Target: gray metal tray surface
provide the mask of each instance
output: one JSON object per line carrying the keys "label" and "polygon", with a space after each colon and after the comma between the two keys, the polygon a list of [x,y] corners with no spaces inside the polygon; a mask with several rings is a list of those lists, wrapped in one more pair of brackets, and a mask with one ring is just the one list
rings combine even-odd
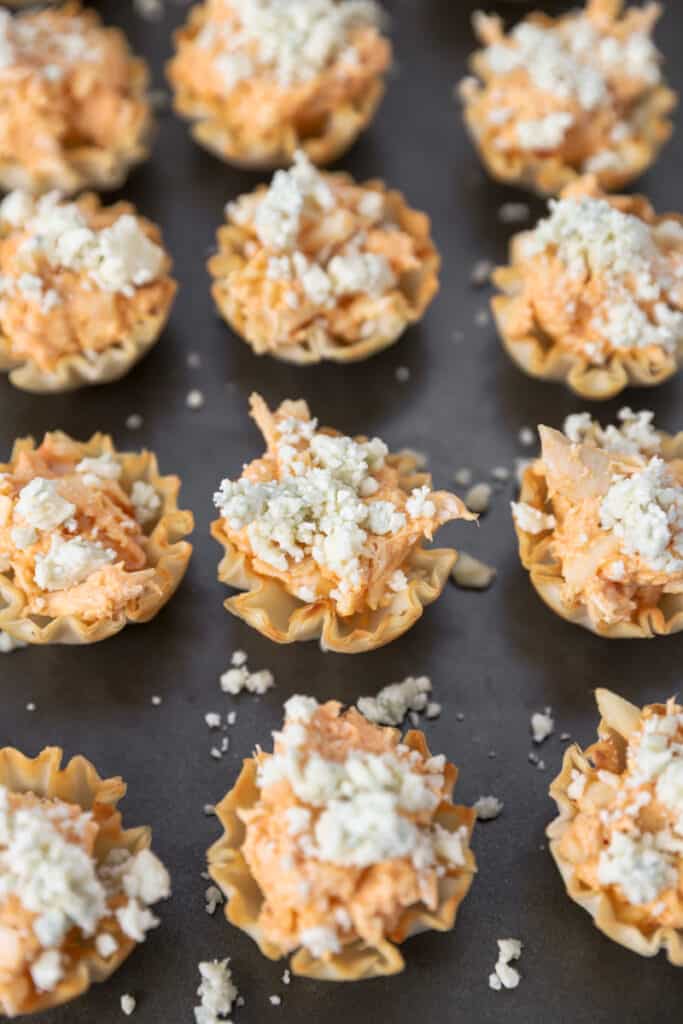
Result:
{"label": "gray metal tray surface", "polygon": [[[555,813],[546,791],[560,764],[565,730],[584,745],[594,737],[597,720],[592,692],[596,685],[611,687],[639,704],[665,698],[680,689],[682,638],[635,642],[607,642],[560,620],[539,601],[519,563],[509,510],[514,484],[499,488],[481,525],[456,523],[440,531],[439,542],[461,547],[496,566],[499,578],[485,594],[449,588],[407,635],[382,650],[354,657],[323,653],[315,643],[278,648],[222,609],[227,592],[215,579],[220,549],[207,533],[218,481],[261,452],[260,437],[247,417],[248,395],[256,388],[272,404],[288,397],[306,397],[320,421],[350,433],[379,434],[394,448],[409,446],[427,453],[436,486],[450,486],[457,467],[470,466],[478,480],[530,453],[517,440],[521,426],[560,425],[564,416],[585,406],[561,386],[529,380],[504,355],[491,322],[480,324],[489,293],[469,283],[476,259],[503,261],[511,228],[498,219],[501,202],[530,199],[487,179],[464,131],[453,93],[474,43],[468,22],[475,5],[467,0],[394,0],[389,6],[397,66],[377,119],[341,165],[361,180],[379,175],[430,214],[443,261],[440,294],[423,321],[387,352],[359,365],[298,368],[256,356],[215,314],[205,264],[227,201],[254,187],[260,178],[228,168],[193,144],[184,123],[169,111],[161,115],[153,157],[135,172],[121,194],[162,225],[181,286],[169,326],[150,356],[121,382],[55,398],[25,395],[0,376],[0,448],[8,454],[14,437],[60,428],[81,439],[99,429],[111,432],[119,447],[147,446],[158,453],[162,470],[182,476],[182,505],[196,513],[195,552],[184,585],[158,618],[97,646],[23,649],[1,659],[0,745],[12,744],[32,755],[50,743],[91,758],[102,774],[122,774],[130,788],[122,807],[126,824],[151,824],[155,849],[171,870],[174,897],[160,908],[162,924],[111,979],[68,1006],[33,1018],[41,1024],[114,1024],[121,1021],[120,994],[134,993],[139,1024],[191,1022],[200,960],[229,956],[245,1005],[234,1012],[235,1024],[274,1022],[433,1024],[635,1022],[672,1019],[681,1009],[681,977],[664,959],[642,960],[606,939],[567,897],[545,845],[544,829]],[[477,826],[473,842],[480,869],[451,934],[426,933],[405,943],[406,971],[398,977],[346,985],[280,979],[286,964],[266,961],[249,938],[203,908],[205,852],[220,830],[202,808],[221,799],[257,742],[267,746],[289,695],[303,693],[351,703],[408,674],[428,674],[444,712],[424,727],[434,753],[445,752],[462,769],[456,795],[463,803],[492,792],[506,804],[499,819]],[[143,21],[123,0],[104,0],[98,5],[106,20],[121,25],[152,67],[155,87],[162,88],[172,31],[185,17],[186,7],[167,0],[161,22]],[[639,186],[661,211],[682,208],[683,149],[678,135]],[[655,409],[663,429],[683,427],[683,379],[649,392],[630,392],[596,411],[608,423],[622,404]],[[278,685],[262,698],[225,696],[217,682],[237,647],[247,651],[251,668],[271,668]],[[672,85],[682,90],[683,5],[671,0],[657,32]],[[501,936],[523,940],[522,983],[515,991],[492,992],[487,985]],[[530,764],[529,714],[551,705],[557,730],[539,751],[545,771]],[[237,710],[229,753],[214,761],[205,712]],[[191,411],[184,402],[192,387],[204,392],[205,406]],[[486,6],[517,17],[527,6],[491,2]],[[132,412],[144,416],[143,429],[129,432],[124,423]],[[192,351],[202,355],[199,369],[187,366]],[[544,204],[532,199],[532,218],[542,215]],[[408,367],[409,380],[396,379],[397,367]]]}

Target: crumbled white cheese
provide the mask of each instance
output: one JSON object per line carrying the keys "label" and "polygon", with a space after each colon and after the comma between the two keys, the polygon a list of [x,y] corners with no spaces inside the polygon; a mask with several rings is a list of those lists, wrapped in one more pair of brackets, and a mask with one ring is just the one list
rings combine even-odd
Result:
{"label": "crumbled white cheese", "polygon": [[402,723],[408,711],[423,711],[427,707],[428,697],[432,688],[431,681],[427,676],[414,677],[410,676],[401,682],[391,684],[380,690],[376,697],[361,697],[357,703],[358,708],[367,719],[375,724],[397,726]]}
{"label": "crumbled white cheese", "polygon": [[553,529],[556,525],[556,521],[554,515],[546,514],[535,508],[527,503],[521,502],[511,502],[511,507],[514,520],[518,527],[525,532],[535,535]]}
{"label": "crumbled white cheese", "polygon": [[408,578],[402,570],[396,570],[390,577],[387,585],[389,590],[395,593],[401,593],[406,590],[408,583]]}
{"label": "crumbled white cheese", "polygon": [[31,965],[30,972],[37,991],[47,992],[53,991],[63,976],[63,970],[60,953],[56,950],[48,950],[40,955]]}
{"label": "crumbled white cheese", "polygon": [[511,938],[497,940],[499,954],[493,972],[489,977],[489,986],[493,989],[499,991],[503,988],[512,989],[518,986],[520,979],[520,974],[516,969],[510,966],[511,962],[520,958],[523,946],[520,940]]}
{"label": "crumbled white cheese", "polygon": [[317,926],[304,929],[300,932],[300,939],[303,946],[316,958],[321,958],[327,955],[337,953],[341,951],[341,945],[338,937],[336,933],[333,929],[322,926]]}
{"label": "crumbled white cheese", "polygon": [[232,973],[229,967],[230,958],[221,961],[217,960],[198,963],[201,980],[197,993],[201,1001],[200,1005],[194,1008],[195,1024],[217,1024],[226,1019],[238,997],[238,991],[232,979]]}
{"label": "crumbled white cheese", "polygon": [[573,414],[565,419],[563,431],[571,442],[580,443],[593,439],[600,446],[615,454],[630,455],[645,454],[650,455],[658,453],[661,447],[661,436],[654,426],[654,412],[647,410],[636,413],[627,406],[618,411],[619,425],[611,424],[604,428],[586,412]]}
{"label": "crumbled white cheese", "polygon": [[352,63],[358,58],[351,40],[356,29],[379,25],[381,18],[380,6],[370,0],[233,0],[231,6],[239,18],[239,29],[223,33],[214,25],[207,26],[211,30],[203,38],[205,46],[218,38],[223,48],[213,62],[224,79],[226,91],[231,91],[244,79],[268,70],[282,88],[310,80],[335,61]]}
{"label": "crumbled white cheese", "polygon": [[619,539],[622,550],[628,554],[640,556],[646,564],[655,569],[667,572],[678,571],[683,568],[683,489],[675,481],[662,459],[653,456],[643,469],[627,477],[616,476],[600,506],[600,521],[603,529],[612,531]]}
{"label": "crumbled white cheese", "polygon": [[[280,253],[268,260],[267,277],[275,281],[299,280],[308,302],[326,308],[337,299],[358,293],[378,298],[396,286],[396,277],[387,259],[381,254],[362,251],[361,246],[364,236],[360,234],[352,238],[325,261],[310,261],[297,246],[302,218],[313,219],[334,211],[335,197],[325,179],[303,152],[298,152],[290,169],[276,172],[270,186],[258,204],[254,218],[254,226],[262,244]],[[229,205],[228,215],[239,224],[243,210],[239,201]],[[298,303],[296,292],[291,292],[293,309]],[[376,193],[371,190],[365,193],[375,202]]]}
{"label": "crumbled white cheese", "polygon": [[540,744],[545,741],[554,731],[554,720],[550,713],[550,709],[547,709],[543,712],[536,712],[531,715],[530,724],[532,733],[533,743]]}
{"label": "crumbled white cheese", "polygon": [[122,472],[122,466],[118,459],[110,452],[105,452],[99,456],[83,458],[76,466],[76,472],[82,475],[85,486],[95,487],[99,486],[106,480],[116,481],[120,479]]}
{"label": "crumbled white cheese", "polygon": [[134,1013],[137,1004],[134,996],[127,993],[121,996],[120,1001],[121,1010],[125,1016],[130,1016]]}
{"label": "crumbled white cheese", "polygon": [[676,864],[671,855],[657,849],[655,834],[647,833],[614,831],[611,836],[608,848],[601,853],[598,864],[598,880],[604,885],[618,885],[630,904],[644,904],[655,900],[664,889],[677,885],[678,875]]}
{"label": "crumbled white cheese", "polygon": [[389,501],[367,501],[380,486],[372,474],[384,465],[387,448],[380,439],[358,442],[349,437],[332,436],[316,431],[316,421],[293,420],[280,426],[291,433],[282,435],[277,447],[280,460],[291,475],[283,475],[280,481],[224,480],[213,500],[232,529],[246,531],[254,556],[283,572],[309,555],[316,564],[333,572],[341,581],[330,595],[338,602],[348,599],[348,594],[362,585],[368,570],[362,562],[369,534],[395,534],[406,525],[406,514],[416,518],[433,516],[437,510],[427,487],[414,489],[407,501],[405,513]]}
{"label": "crumbled white cheese", "polygon": [[213,915],[218,907],[223,904],[224,898],[220,889],[214,885],[210,885],[205,892],[205,898],[206,904],[205,909],[208,915]]}
{"label": "crumbled white cheese", "polygon": [[[40,805],[11,808],[7,788],[0,786],[0,897],[5,898],[14,894],[34,917],[31,927],[40,945],[45,949],[59,946],[69,930],[77,926],[86,937],[94,935],[98,923],[107,912],[105,890],[97,875],[95,862],[81,847],[65,838],[56,826],[61,819],[60,808]],[[88,823],[90,815],[85,813],[72,825],[76,832]]]}
{"label": "crumbled white cheese", "polygon": [[615,72],[655,86],[660,79],[659,58],[654,44],[643,32],[634,31],[620,38],[599,33],[590,17],[582,13],[561,20],[556,26],[544,26],[525,20],[517,25],[506,40],[492,44],[484,50],[484,59],[493,73],[503,75],[523,69],[536,88],[565,103],[574,102],[585,111],[592,111],[607,100],[610,78]]}
{"label": "crumbled white cheese", "polygon": [[104,548],[100,544],[77,537],[66,541],[57,533],[51,537],[50,548],[46,554],[38,554],[35,561],[34,580],[42,590],[53,591],[67,589],[85,581],[90,575],[116,560],[116,553],[112,549]]}
{"label": "crumbled white cheese", "polygon": [[587,779],[586,775],[575,769],[571,769],[571,780],[567,788],[567,795],[574,800],[579,800],[582,796],[586,785]]}
{"label": "crumbled white cheese", "polygon": [[186,406],[192,410],[197,410],[203,407],[205,400],[203,392],[198,389],[192,389],[187,393],[186,400]]}
{"label": "crumbled white cheese", "polygon": [[567,133],[574,123],[574,118],[571,113],[559,111],[534,120],[522,120],[517,123],[516,128],[517,142],[522,149],[535,150],[553,150],[559,148],[563,143]]}
{"label": "crumbled white cheese", "polygon": [[473,806],[478,819],[483,821],[492,820],[498,817],[503,809],[503,802],[493,795],[479,797]]}
{"label": "crumbled white cheese", "polygon": [[15,512],[26,524],[39,530],[50,530],[55,528],[71,517],[76,510],[76,506],[61,496],[59,492],[57,480],[40,477],[35,477],[21,489],[15,508]]}
{"label": "crumbled white cheese", "polygon": [[85,216],[76,204],[62,201],[57,193],[50,193],[32,202],[32,206],[24,199],[13,200],[13,211],[16,218],[20,209],[25,213],[30,209],[30,215],[19,226],[29,234],[30,238],[20,249],[20,258],[25,261],[30,260],[31,254],[40,252],[54,268],[61,267],[86,274],[100,290],[131,295],[135,288],[146,285],[158,277],[162,271],[165,258],[163,249],[147,237],[136,217],[130,214],[123,214],[110,226],[96,231],[89,227]]}
{"label": "crumbled white cheese", "polygon": [[251,672],[248,666],[245,653],[241,651],[235,651],[231,660],[232,667],[220,676],[220,686],[223,692],[236,696],[245,690],[258,695],[264,694],[276,684],[272,672],[266,669]]}
{"label": "crumbled white cheese", "polygon": [[276,250],[294,249],[297,240],[303,211],[329,211],[334,205],[334,197],[325,180],[302,151],[297,151],[292,167],[288,170],[281,170],[276,172],[268,189],[258,207],[255,218],[255,227],[262,244]]}
{"label": "crumbled white cheese", "polygon": [[105,959],[110,957],[119,949],[119,944],[115,937],[109,933],[105,932],[96,936],[95,945],[98,955]]}
{"label": "crumbled white cheese", "polygon": [[[447,832],[436,825],[420,825],[407,815],[433,812],[438,805],[444,780],[445,757],[430,758],[424,765],[424,771],[416,771],[417,754],[409,757],[392,752],[377,755],[361,750],[352,750],[343,762],[329,761],[317,753],[305,755],[306,726],[318,704],[311,699],[296,698],[296,705],[288,701],[284,730],[278,734],[278,750],[259,766],[258,782],[263,789],[286,778],[298,800],[305,804],[304,812],[289,816],[289,827],[306,853],[326,862],[363,868],[395,858],[410,857],[418,870],[436,866],[438,858],[456,864],[464,864],[464,847],[467,837],[466,830]],[[317,807],[321,811],[314,820],[307,807]]]}
{"label": "crumbled white cheese", "polygon": [[162,504],[160,496],[152,485],[146,481],[136,480],[133,484],[130,495],[130,498],[133,505],[136,519],[140,524],[145,525],[154,520],[157,516]]}
{"label": "crumbled white cheese", "polygon": [[639,348],[654,345],[673,352],[683,339],[683,313],[677,306],[675,295],[677,281],[671,274],[652,228],[637,216],[618,210],[605,199],[590,197],[550,200],[550,216],[540,222],[525,242],[525,250],[529,257],[553,248],[571,276],[583,279],[592,274],[605,279],[605,298],[596,308],[591,325],[598,335],[597,347],[606,342],[616,348]]}

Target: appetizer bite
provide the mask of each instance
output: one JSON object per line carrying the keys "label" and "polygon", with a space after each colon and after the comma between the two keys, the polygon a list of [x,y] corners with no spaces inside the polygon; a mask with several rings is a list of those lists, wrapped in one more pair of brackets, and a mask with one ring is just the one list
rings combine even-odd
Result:
{"label": "appetizer bite", "polygon": [[629,385],[657,386],[675,374],[683,356],[683,217],[678,214],[657,215],[643,196],[605,196],[592,175],[565,189],[560,200],[550,200],[550,214],[532,230],[512,237],[509,266],[494,271],[493,280],[502,293],[492,298],[492,306],[504,347],[518,366],[533,377],[565,381],[575,393],[589,399],[609,399]]}
{"label": "appetizer bite", "polygon": [[603,187],[611,191],[629,184],[652,164],[673,130],[669,116],[677,101],[676,94],[662,82],[661,57],[650,37],[661,8],[655,3],[624,9],[622,0],[589,0],[585,9],[553,18],[540,13],[529,14],[506,36],[501,18],[476,13],[473,30],[484,45],[471,59],[472,76],[460,84],[466,124],[488,172],[496,179],[547,194],[556,194],[579,174],[595,173]]}
{"label": "appetizer bite", "polygon": [[597,742],[583,752],[577,744],[566,750],[562,770],[549,790],[558,807],[560,816],[547,828],[551,851],[571,899],[588,911],[597,927],[612,940],[641,955],[654,956],[663,948],[672,964],[683,966],[683,891],[681,885],[683,866],[683,710],[672,697],[666,704],[651,704],[641,710],[610,691],[598,688],[595,695],[601,716]]}
{"label": "appetizer bite", "polygon": [[251,396],[251,414],[266,440],[266,454],[245,466],[239,480],[223,480],[213,500],[221,515],[211,526],[212,535],[226,549],[217,574],[222,582],[245,592],[226,601],[225,607],[270,639],[282,643],[320,638],[322,648],[350,654],[377,648],[399,637],[421,617],[423,609],[441,594],[457,556],[454,550],[423,549],[423,538],[431,540],[438,527],[453,519],[476,519],[454,494],[432,491],[430,474],[417,472],[414,453],[390,454],[381,439],[352,438],[318,426],[304,401],[285,401],[272,413],[259,395]]}
{"label": "appetizer bite", "polygon": [[401,972],[405,962],[396,945],[422,930],[451,930],[459,906],[469,889],[477,865],[469,846],[475,815],[472,809],[452,804],[451,796],[458,772],[443,756],[431,756],[422,731],[409,731],[402,741],[400,730],[373,725],[354,709],[342,712],[340,703],[297,696],[287,701],[284,728],[274,735],[274,753],[258,750],[245,764],[234,787],[215,809],[225,833],[208,851],[210,875],[226,894],[226,918],[254,938],[263,954],[273,960],[292,954],[290,965],[294,974],[334,981],[350,981]]}
{"label": "appetizer bite", "polygon": [[0,203],[0,371],[8,371],[12,385],[31,392],[59,392],[121,378],[156,343],[167,320],[177,287],[171,276],[171,260],[164,247],[158,227],[136,214],[134,207],[124,202],[102,207],[97,196],[89,193],[70,203],[54,192],[35,200],[28,192],[14,191]]}
{"label": "appetizer bite", "polygon": [[92,764],[80,755],[61,768],[62,750],[49,747],[33,760],[8,746],[0,751],[0,1011],[8,1017],[40,1012],[69,1001],[84,993],[92,983],[106,980],[159,922],[149,907],[170,895],[170,878],[164,866],[151,850],[150,828],[124,829],[117,806],[128,788],[119,777],[101,779]]}
{"label": "appetizer bite", "polygon": [[400,192],[387,190],[383,182],[375,179],[358,186],[346,173],[320,173],[300,151],[290,171],[277,171],[269,188],[262,186],[226,206],[227,223],[217,231],[218,251],[208,262],[214,300],[223,318],[256,352],[294,363],[313,363],[325,359],[343,362],[361,360],[393,344],[409,325],[419,320],[437,292],[440,259],[430,236],[430,218],[408,207]]}
{"label": "appetizer bite", "polygon": [[381,8],[372,0],[209,0],[192,8],[187,24],[175,34],[177,53],[168,65],[168,76],[174,92],[177,112],[193,121],[192,134],[197,142],[227,162],[250,168],[269,169],[290,163],[297,149],[303,149],[314,163],[327,164],[342,155],[369,124],[384,94],[384,77],[391,63],[391,44],[380,32]]}
{"label": "appetizer bite", "polygon": [[36,192],[58,189],[69,194],[86,188],[113,189],[123,184],[131,168],[146,158],[153,121],[147,94],[148,74],[145,62],[131,55],[126,38],[119,29],[103,26],[95,10],[82,10],[79,2],[68,2],[56,8],[16,13],[0,10],[0,43],[2,47],[2,65],[0,69],[0,188],[23,188]]}
{"label": "appetizer bite", "polygon": [[641,638],[677,632],[683,629],[683,434],[671,436],[654,429],[652,412],[634,413],[626,407],[619,414],[619,425],[603,429],[586,413],[569,416],[562,432],[541,426],[542,455],[524,471],[519,502],[511,504],[521,559],[539,596],[560,616],[607,638]]}
{"label": "appetizer bite", "polygon": [[176,476],[160,476],[153,453],[118,453],[107,435],[97,434],[83,444],[60,432],[47,433],[39,446],[30,438],[16,441],[9,464],[0,464],[0,630],[25,643],[91,643],[114,635],[129,622],[148,622],[175,592],[185,573],[192,549],[184,538],[193,530],[193,515],[176,507],[180,481]]}

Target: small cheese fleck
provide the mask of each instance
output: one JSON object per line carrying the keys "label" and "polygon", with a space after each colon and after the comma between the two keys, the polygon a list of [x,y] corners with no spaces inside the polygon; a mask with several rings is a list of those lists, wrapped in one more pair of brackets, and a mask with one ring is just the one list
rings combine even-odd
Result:
{"label": "small cheese fleck", "polygon": [[498,959],[494,967],[494,971],[489,977],[489,986],[493,989],[499,991],[503,988],[508,989],[516,988],[520,981],[520,974],[516,969],[510,966],[511,962],[520,958],[523,949],[521,940],[511,938],[497,940],[498,948]]}
{"label": "small cheese fleck", "polygon": [[479,797],[473,806],[478,819],[483,821],[492,820],[498,817],[503,809],[503,802],[493,795]]}
{"label": "small cheese fleck", "polygon": [[192,410],[197,410],[203,407],[205,401],[204,394],[198,389],[191,389],[186,396],[186,406]]}
{"label": "small cheese fleck", "polygon": [[535,535],[554,529],[556,522],[554,515],[546,514],[527,503],[521,502],[511,502],[511,507],[514,520],[517,525],[522,531]]}
{"label": "small cheese fleck", "polygon": [[56,533],[51,539],[50,548],[45,555],[36,555],[34,577],[35,581],[42,590],[53,591],[71,588],[86,580],[90,575],[116,560],[116,554],[113,550],[105,548],[98,544],[81,538],[74,538],[66,541]]}
{"label": "small cheese fleck", "polygon": [[550,712],[551,708],[546,708],[544,712],[536,712],[531,715],[530,724],[532,733],[533,743],[540,744],[545,741],[549,736],[553,734],[555,724]]}
{"label": "small cheese fleck", "polygon": [[200,997],[200,1005],[196,1007],[194,1011],[196,1024],[218,1024],[221,1018],[227,1018],[238,998],[238,991],[233,981],[232,973],[229,967],[230,958],[201,962],[198,965],[201,981],[196,994]]}
{"label": "small cheese fleck", "polygon": [[131,1016],[134,1012],[136,1008],[136,1000],[134,996],[130,994],[123,994],[120,999],[121,1010],[125,1016]]}
{"label": "small cheese fleck", "polygon": [[378,692],[376,697],[361,697],[357,703],[358,708],[367,719],[375,724],[397,726],[402,723],[408,711],[423,711],[427,708],[428,698],[432,688],[431,681],[427,676],[414,677],[410,676],[401,682],[388,685]]}

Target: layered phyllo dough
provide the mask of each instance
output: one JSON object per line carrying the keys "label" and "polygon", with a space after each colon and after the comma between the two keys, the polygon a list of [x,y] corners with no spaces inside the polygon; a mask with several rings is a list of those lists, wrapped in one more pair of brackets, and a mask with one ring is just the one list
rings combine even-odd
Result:
{"label": "layered phyllo dough", "polygon": [[608,638],[650,637],[683,630],[683,434],[671,436],[654,429],[652,412],[633,413],[628,407],[619,413],[619,424],[603,429],[586,413],[569,416],[562,432],[541,426],[542,455],[524,471],[519,501],[512,506],[521,560],[541,598],[560,616]]}
{"label": "layered phyllo dough", "polygon": [[259,395],[251,398],[251,413],[266,441],[266,454],[245,466],[238,480],[224,479],[213,500],[221,515],[212,525],[212,534],[226,550],[219,567],[219,580],[246,593],[226,600],[226,608],[272,640],[282,643],[319,638],[324,648],[352,654],[382,646],[407,631],[442,592],[456,558],[456,551],[423,548],[441,525],[451,520],[475,518],[454,494],[432,491],[430,474],[417,471],[414,453],[390,454],[381,439],[352,438],[318,426],[304,401],[285,401],[272,413]]}
{"label": "layered phyllo dough", "polygon": [[74,193],[88,187],[109,189],[121,186],[131,167],[146,158],[152,125],[151,111],[147,96],[148,74],[144,61],[132,55],[124,35],[118,28],[104,27],[94,10],[82,10],[78,2],[68,2],[58,7],[15,14],[0,9],[0,188],[25,188],[38,193],[53,189]]}
{"label": "layered phyllo dough", "polygon": [[48,747],[34,760],[11,748],[0,749],[0,1011],[8,1017],[44,1011],[81,995],[92,983],[106,980],[159,922],[150,907],[170,896],[170,876],[150,848],[151,834],[148,827],[124,829],[117,806],[127,789],[120,777],[101,779],[90,761],[77,756],[61,769],[62,750]]}
{"label": "layered phyllo dough", "polygon": [[171,260],[163,245],[159,228],[136,214],[134,207],[125,202],[103,207],[95,194],[88,194],[71,203],[52,192],[36,200],[25,191],[14,191],[0,203],[0,370],[10,371],[10,380],[16,387],[35,392],[55,392],[114,380],[125,374],[156,342],[168,318],[177,286],[171,275]]}
{"label": "layered phyllo dough", "polygon": [[410,730],[402,740],[399,730],[373,725],[354,709],[344,712],[336,701],[321,704],[309,697],[294,697],[287,702],[284,729],[274,734],[274,753],[258,751],[246,761],[234,787],[215,809],[225,834],[208,852],[210,874],[227,895],[226,914],[228,920],[251,935],[265,956],[274,959],[290,955],[293,973],[327,980],[348,981],[397,973],[405,967],[397,945],[420,931],[451,929],[476,869],[469,845],[475,812],[451,802],[458,770],[442,756],[431,756],[422,732]]}
{"label": "layered phyllo dough", "polygon": [[683,710],[673,697],[665,704],[650,704],[641,710],[608,690],[595,692],[601,717],[597,742],[584,751],[577,744],[566,750],[562,770],[549,789],[559,808],[559,817],[548,827],[551,851],[571,898],[590,913],[596,926],[614,941],[643,956],[654,956],[663,948],[672,964],[683,966]]}
{"label": "layered phyllo dough", "polygon": [[591,175],[569,186],[559,200],[551,200],[549,214],[534,230],[516,235],[511,242],[510,265],[494,272],[493,280],[502,293],[493,297],[492,306],[504,347],[519,366],[534,377],[564,381],[585,399],[608,399],[630,385],[653,386],[675,374],[683,354],[683,217],[678,214],[657,215],[644,196],[605,196]]}
{"label": "layered phyllo dough", "polygon": [[145,622],[152,618],[173,594],[186,570],[192,549],[185,539],[194,526],[191,512],[178,510],[177,499],[180,483],[176,476],[160,477],[155,456],[148,452],[118,453],[107,436],[98,434],[82,444],[59,432],[48,433],[38,447],[31,438],[16,442],[9,464],[0,464],[0,628],[16,640],[32,643],[92,643],[119,632],[128,622]]}
{"label": "layered phyllo dough", "polygon": [[661,57],[650,37],[661,8],[655,3],[624,9],[622,0],[588,0],[586,8],[553,18],[540,13],[530,14],[506,35],[500,17],[475,14],[474,29],[484,47],[471,58],[473,77],[467,78],[460,85],[467,127],[491,176],[546,194],[556,194],[578,174],[595,173],[604,189],[618,189],[632,181],[654,162],[663,143],[671,136],[672,126],[668,116],[676,103],[676,94],[662,82]]}
{"label": "layered phyllo dough", "polygon": [[384,94],[384,77],[391,63],[391,45],[381,32],[381,10],[373,0],[208,0],[192,8],[187,24],[176,34],[176,54],[167,67],[178,113],[194,121],[192,132],[198,142],[224,160],[243,166],[266,169],[290,163],[297,149],[303,149],[314,162],[322,165],[339,157],[369,124]]}
{"label": "layered phyllo dough", "polygon": [[214,282],[212,292],[221,315],[257,354],[268,354],[292,363],[310,363],[325,359],[340,361],[359,361],[394,343],[409,325],[420,319],[437,291],[440,260],[431,238],[428,216],[408,207],[400,192],[387,190],[382,181],[374,180],[358,185],[345,173],[320,173],[302,152],[297,152],[292,169],[277,171],[269,187],[262,186],[226,206],[227,223],[218,231],[218,251],[207,264]]}

